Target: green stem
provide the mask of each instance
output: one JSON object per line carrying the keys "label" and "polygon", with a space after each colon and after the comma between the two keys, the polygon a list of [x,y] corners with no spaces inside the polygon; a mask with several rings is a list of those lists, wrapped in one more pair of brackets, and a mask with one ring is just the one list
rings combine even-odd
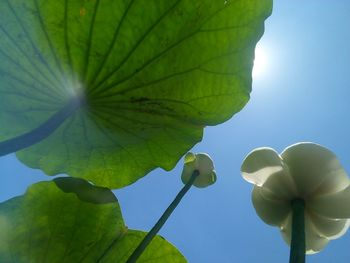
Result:
{"label": "green stem", "polygon": [[46,121],[38,127],[29,132],[23,134],[11,139],[1,142],[0,143],[0,157],[26,148],[37,143],[46,138],[51,134],[70,116],[80,107],[82,103],[81,99],[74,98],[65,105],[62,109],[57,112]]}
{"label": "green stem", "polygon": [[305,249],[306,251],[305,242],[305,214],[304,216],[305,208],[305,203],[303,199],[295,199],[291,201],[292,213],[292,233],[291,242],[290,259],[289,263],[305,263]]}
{"label": "green stem", "polygon": [[172,202],[168,207],[160,218],[150,231],[144,238],[128,259],[126,263],[135,263],[136,261],[140,256],[164,224],[177,206],[180,202],[183,197],[191,187],[193,183],[199,174],[199,170],[195,170],[189,180],[186,184],[180,191]]}

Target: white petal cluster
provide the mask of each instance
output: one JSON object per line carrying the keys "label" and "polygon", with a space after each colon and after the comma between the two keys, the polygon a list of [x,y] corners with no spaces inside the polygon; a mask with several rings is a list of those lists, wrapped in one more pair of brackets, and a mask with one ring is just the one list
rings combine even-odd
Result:
{"label": "white petal cluster", "polygon": [[257,213],[262,220],[268,224],[279,227],[284,240],[290,245],[291,239],[291,223],[292,219],[291,200],[301,197],[305,202],[305,219],[306,253],[310,254],[318,252],[323,249],[330,240],[338,238],[346,232],[350,223],[350,179],[333,153],[326,148],[314,143],[299,143],[286,148],[280,155],[271,148],[258,148],[249,153],[242,164],[241,171],[244,179],[255,185],[252,194],[252,201]]}
{"label": "white petal cluster", "polygon": [[195,170],[199,170],[199,176],[194,181],[193,185],[200,188],[203,188],[215,183],[216,181],[216,173],[214,169],[214,165],[212,160],[208,154],[203,153],[194,154],[190,152],[186,154],[184,161],[184,165],[181,178],[183,183],[186,184],[189,180]]}

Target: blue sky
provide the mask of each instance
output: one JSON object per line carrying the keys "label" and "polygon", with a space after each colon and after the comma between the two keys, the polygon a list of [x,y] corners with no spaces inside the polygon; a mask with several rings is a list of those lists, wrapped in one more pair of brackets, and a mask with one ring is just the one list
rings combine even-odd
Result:
{"label": "blue sky", "polygon": [[[278,229],[264,224],[256,215],[250,199],[252,187],[241,178],[240,171],[241,163],[246,154],[256,147],[269,146],[280,152],[287,146],[300,141],[312,141],[324,145],[336,153],[346,170],[350,173],[350,129],[349,120],[350,72],[348,64],[350,60],[350,2],[346,0],[323,0],[295,1],[275,0],[273,15],[267,20],[265,34],[258,44],[267,59],[265,69],[254,78],[251,99],[245,108],[228,122],[205,130],[203,141],[193,148],[193,152],[208,152],[214,160],[218,176],[217,184],[205,189],[192,188],[162,230],[161,235],[178,247],[191,263],[237,262],[242,263],[265,262],[288,262],[289,249],[281,238]],[[183,185],[180,179],[182,162],[175,169],[169,172],[158,169],[132,186],[115,192],[120,201],[126,223],[131,228],[149,230]],[[0,172],[3,182],[0,186],[0,202],[23,193],[28,185],[37,181],[50,179],[37,170],[29,169],[18,162],[12,154],[0,159]],[[307,262],[328,263],[338,263],[347,262],[350,257],[350,232],[340,239],[331,242],[322,252],[307,258]]]}

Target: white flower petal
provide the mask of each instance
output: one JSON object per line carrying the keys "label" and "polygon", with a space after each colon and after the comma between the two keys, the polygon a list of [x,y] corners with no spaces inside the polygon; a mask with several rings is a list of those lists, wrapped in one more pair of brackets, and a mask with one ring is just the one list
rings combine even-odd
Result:
{"label": "white flower petal", "polygon": [[330,194],[338,192],[344,190],[345,188],[349,186],[350,182],[349,178],[346,172],[342,169],[339,169],[335,171],[330,173],[320,184],[318,188],[313,192],[312,196],[317,196]]}
{"label": "white flower petal", "polygon": [[215,183],[217,179],[215,170],[214,172],[213,170],[210,174],[203,175],[199,175],[194,182],[193,185],[199,188],[204,188]]}
{"label": "white flower petal", "polygon": [[329,239],[336,239],[340,237],[344,234],[345,234],[350,224],[350,220],[348,219],[329,219],[313,213],[308,213],[310,219],[315,227],[316,230],[318,234]]}
{"label": "white flower petal", "polygon": [[339,186],[332,178],[336,178],[340,181],[343,181],[346,174],[336,157],[330,150],[317,144],[311,143],[298,143],[285,149],[281,155],[284,162],[286,164],[299,192],[300,197],[306,197],[318,191],[319,188],[322,194],[336,191],[343,186]]}
{"label": "white flower petal", "polygon": [[294,199],[298,197],[297,191],[294,182],[290,176],[287,169],[284,169],[284,170],[273,174],[267,178],[265,182],[262,187],[267,190],[268,190],[278,197],[280,199],[286,200],[289,201]]}
{"label": "white flower petal", "polygon": [[290,200],[296,197],[296,189],[294,183],[289,174],[287,169],[283,163],[280,157],[273,149],[269,148],[258,148],[252,152],[246,157],[244,161],[241,169],[243,178],[249,182],[254,184],[258,186],[262,186],[266,189],[278,196],[282,199],[288,199]]}
{"label": "white flower petal", "polygon": [[347,188],[339,192],[331,194],[313,197],[313,198],[307,201],[308,205],[313,212],[318,214],[324,217],[332,219],[346,219],[350,218],[350,185]]}
{"label": "white flower petal", "polygon": [[290,207],[289,202],[280,200],[277,198],[273,198],[272,194],[271,196],[266,196],[267,190],[255,185],[252,194],[252,201],[255,209],[259,217],[266,223],[270,225],[280,226],[285,219],[288,215],[290,211]]}
{"label": "white flower petal", "polygon": [[283,171],[283,166],[282,161],[280,157],[277,152],[270,148],[257,148],[248,154],[246,158],[245,158],[241,167],[242,177],[247,181],[258,186],[262,186],[269,177],[273,174],[278,172]]}
{"label": "white flower petal", "polygon": [[306,254],[312,254],[316,253],[320,251],[328,244],[329,240],[319,234],[308,215],[307,213],[305,216],[305,228],[306,248]]}
{"label": "white flower petal", "polygon": [[[326,238],[319,235],[308,215],[306,213],[305,218],[305,232],[306,250],[306,254],[312,254],[316,253],[320,251],[328,244],[329,240]],[[287,218],[282,224],[280,228],[280,231],[285,242],[290,246],[291,240],[292,217],[292,213],[290,213]]]}
{"label": "white flower petal", "polygon": [[214,165],[212,160],[208,154],[202,153],[198,153],[197,155],[196,153],[195,168],[200,171],[200,175],[207,176],[205,175],[211,174],[214,169]]}

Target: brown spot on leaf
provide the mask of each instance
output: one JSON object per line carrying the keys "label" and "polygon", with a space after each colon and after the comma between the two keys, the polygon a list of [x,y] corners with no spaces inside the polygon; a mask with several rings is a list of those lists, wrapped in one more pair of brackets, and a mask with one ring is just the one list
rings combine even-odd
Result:
{"label": "brown spot on leaf", "polygon": [[81,7],[80,10],[80,16],[82,17],[86,15],[86,9],[83,7]]}

